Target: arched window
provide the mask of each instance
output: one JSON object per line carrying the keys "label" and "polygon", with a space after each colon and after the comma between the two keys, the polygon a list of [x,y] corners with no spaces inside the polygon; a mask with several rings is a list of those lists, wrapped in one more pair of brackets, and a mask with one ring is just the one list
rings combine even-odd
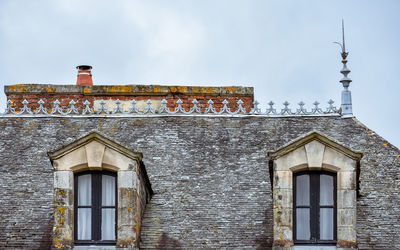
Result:
{"label": "arched window", "polygon": [[109,171],[86,171],[75,174],[74,179],[75,199],[74,203],[75,233],[75,244],[111,244],[115,245],[116,241],[116,235],[117,201],[117,174]]}
{"label": "arched window", "polygon": [[294,197],[293,202],[294,210],[293,208],[294,227],[293,236],[295,243],[302,244],[332,244],[336,243],[336,192],[336,174],[334,173],[323,171],[305,171],[293,174],[293,183],[294,188],[293,193]]}

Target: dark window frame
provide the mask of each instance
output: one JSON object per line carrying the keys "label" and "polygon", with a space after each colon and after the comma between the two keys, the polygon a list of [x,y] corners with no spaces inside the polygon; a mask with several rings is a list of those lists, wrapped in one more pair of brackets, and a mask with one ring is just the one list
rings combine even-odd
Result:
{"label": "dark window frame", "polygon": [[[337,241],[337,174],[332,172],[324,171],[302,171],[293,174],[293,235],[294,243],[298,245],[336,245]],[[310,240],[297,240],[296,237],[297,229],[296,208],[309,207],[307,206],[296,206],[296,177],[301,175],[309,175],[310,179],[310,197],[310,206],[309,204],[310,212]],[[320,208],[333,208],[333,224],[334,228],[333,232],[334,234],[333,240],[320,240],[319,220],[320,216]],[[324,175],[322,174],[333,176],[333,197],[334,201],[333,206],[319,205],[320,194],[320,175]]]}
{"label": "dark window frame", "polygon": [[[118,182],[117,173],[109,171],[91,171],[87,171],[81,172],[74,174],[74,229],[74,243],[77,245],[116,245],[117,233],[117,224],[118,216],[117,218],[118,204],[118,193],[117,184]],[[115,240],[101,240],[101,215],[102,208],[115,208]],[[91,236],[92,240],[78,240],[78,208],[92,208],[91,229]],[[89,174],[91,175],[91,185],[92,192],[91,196],[92,204],[91,206],[78,206],[78,176]],[[107,175],[115,177],[115,206],[102,206],[102,175]]]}

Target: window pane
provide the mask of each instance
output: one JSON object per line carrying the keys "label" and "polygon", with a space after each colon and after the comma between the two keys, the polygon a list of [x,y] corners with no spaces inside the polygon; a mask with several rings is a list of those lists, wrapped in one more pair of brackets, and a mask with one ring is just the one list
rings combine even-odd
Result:
{"label": "window pane", "polygon": [[101,239],[104,240],[115,240],[115,209],[111,208],[103,208],[102,211],[102,222]]}
{"label": "window pane", "polygon": [[309,187],[310,179],[309,175],[300,175],[296,177],[296,204],[297,206],[302,205],[308,206],[310,204],[309,200],[310,191]]}
{"label": "window pane", "polygon": [[107,175],[102,175],[102,205],[105,206],[115,206],[115,177]]}
{"label": "window pane", "polygon": [[320,205],[334,205],[334,181],[333,176],[329,175],[323,175],[320,175]]}
{"label": "window pane", "polygon": [[91,240],[91,208],[78,208],[78,240]]}
{"label": "window pane", "polygon": [[296,211],[296,239],[299,240],[310,240],[310,209],[308,208],[297,208]]}
{"label": "window pane", "polygon": [[333,216],[334,218],[333,208],[321,208],[320,211],[320,239],[323,240],[332,240],[334,239],[334,235],[333,231],[334,223],[333,224],[334,219]]}
{"label": "window pane", "polygon": [[91,185],[91,175],[89,174],[85,175],[82,175],[78,176],[78,205],[81,206],[90,206],[91,204],[91,192],[92,194]]}

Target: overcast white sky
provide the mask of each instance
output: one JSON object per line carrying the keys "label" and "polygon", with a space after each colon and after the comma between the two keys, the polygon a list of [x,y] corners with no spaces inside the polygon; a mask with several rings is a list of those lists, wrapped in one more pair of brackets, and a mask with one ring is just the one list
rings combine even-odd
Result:
{"label": "overcast white sky", "polygon": [[331,97],[339,107],[342,87],[339,81],[341,77],[340,47],[332,42],[341,40],[341,18],[345,19],[346,47],[350,53],[348,57],[352,81],[353,112],[358,119],[393,144],[400,148],[399,120],[400,71],[400,0],[323,1],[317,0],[274,0],[178,0],[106,1],[62,0],[54,1],[34,0],[0,0],[0,108],[4,111],[5,104],[4,85],[22,83],[76,84],[76,65],[88,64],[93,66],[94,84],[164,84],[226,86],[231,85],[254,86],[256,98],[265,106],[272,99],[280,110],[285,100],[289,101],[293,110],[302,99],[309,110],[316,99],[324,105]]}

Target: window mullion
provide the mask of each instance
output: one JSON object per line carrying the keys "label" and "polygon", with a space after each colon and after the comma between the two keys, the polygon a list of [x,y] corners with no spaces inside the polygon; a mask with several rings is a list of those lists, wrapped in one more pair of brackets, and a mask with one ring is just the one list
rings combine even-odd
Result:
{"label": "window mullion", "polygon": [[97,220],[98,225],[97,226],[98,239],[100,242],[101,238],[101,228],[102,222],[101,224],[102,218],[102,211],[101,207],[102,203],[102,175],[99,171],[98,174],[98,181],[97,190],[98,188],[97,195],[98,195],[97,197],[98,201],[97,214],[98,217]]}
{"label": "window mullion", "polygon": [[318,212],[319,192],[319,188],[318,175],[317,175],[313,173],[311,174],[310,175],[310,200],[311,204],[310,213],[311,233],[311,238],[313,242],[317,241],[319,236],[318,233],[318,225],[319,227],[318,218]]}
{"label": "window mullion", "polygon": [[333,194],[334,200],[333,204],[334,216],[334,223],[333,221],[334,227],[334,240],[337,240],[337,177],[335,174],[333,182],[333,188],[334,196]]}
{"label": "window mullion", "polygon": [[100,226],[101,221],[100,210],[99,208],[101,204],[101,174],[96,172],[95,171],[92,175],[93,179],[92,194],[93,200],[92,224],[93,240],[95,241],[99,241],[100,239]]}
{"label": "window mullion", "polygon": [[96,234],[95,229],[96,231],[96,226],[94,225],[96,221],[96,211],[95,207],[96,201],[96,191],[95,193],[96,180],[95,176],[92,172],[91,176],[92,180],[92,195],[91,193],[92,200],[91,198],[92,202],[91,205],[93,206],[91,207],[92,211],[91,213],[92,215],[92,241],[96,240]]}
{"label": "window mullion", "polygon": [[319,174],[314,177],[316,177],[315,179],[317,185],[316,186],[316,210],[317,214],[316,215],[316,219],[315,223],[317,228],[316,232],[317,232],[316,238],[318,242],[320,239],[320,195],[321,197],[320,189],[320,185],[321,175]]}

